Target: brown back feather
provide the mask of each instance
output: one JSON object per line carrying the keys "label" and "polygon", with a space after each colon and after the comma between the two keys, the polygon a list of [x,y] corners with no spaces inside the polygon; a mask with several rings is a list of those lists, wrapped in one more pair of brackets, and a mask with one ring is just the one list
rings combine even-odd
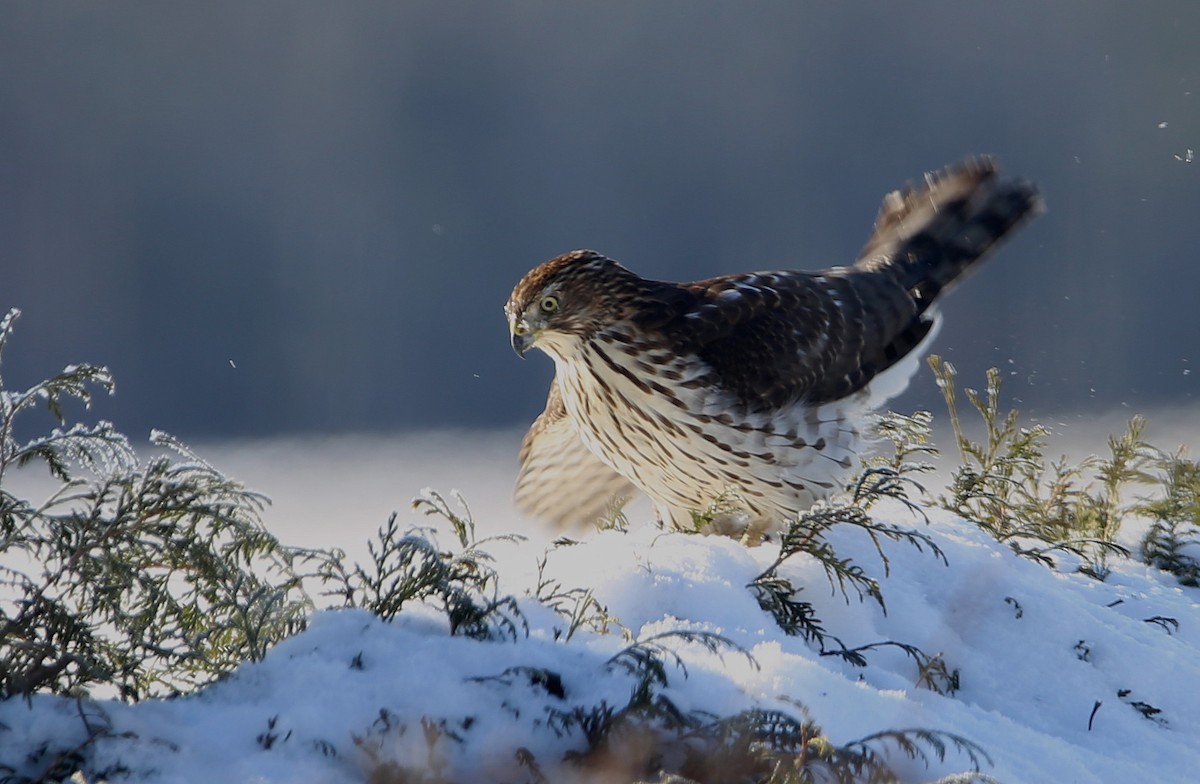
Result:
{"label": "brown back feather", "polygon": [[928,334],[933,322],[926,312],[942,292],[968,272],[1021,223],[1041,208],[1036,189],[1026,182],[998,180],[996,164],[990,158],[976,158],[927,176],[924,185],[887,195],[871,236],[856,264],[813,273],[786,271],[725,276],[684,286],[699,298],[699,304],[676,319],[676,331],[711,365],[723,384],[749,409],[769,410],[802,400],[813,404],[839,399],[859,390],[910,352]]}

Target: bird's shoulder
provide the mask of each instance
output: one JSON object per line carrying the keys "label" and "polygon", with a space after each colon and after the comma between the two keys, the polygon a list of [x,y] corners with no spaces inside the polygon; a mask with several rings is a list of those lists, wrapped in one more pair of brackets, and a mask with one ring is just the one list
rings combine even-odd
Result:
{"label": "bird's shoulder", "polygon": [[767,327],[771,321],[795,323],[796,318],[822,307],[829,296],[829,276],[838,274],[835,269],[821,273],[782,270],[731,274],[683,284],[682,288],[694,296],[687,311],[680,314],[682,327],[690,329],[698,340],[707,341],[721,339],[741,329]]}
{"label": "bird's shoulder", "polygon": [[837,300],[841,271],[836,268],[816,273],[783,270],[732,274],[681,284],[654,284],[647,287],[648,296],[639,307],[643,319],[639,327],[656,331],[668,347],[680,354],[693,355],[710,367],[718,383],[748,409],[778,408],[801,399],[818,385],[831,355],[829,341],[842,326]]}

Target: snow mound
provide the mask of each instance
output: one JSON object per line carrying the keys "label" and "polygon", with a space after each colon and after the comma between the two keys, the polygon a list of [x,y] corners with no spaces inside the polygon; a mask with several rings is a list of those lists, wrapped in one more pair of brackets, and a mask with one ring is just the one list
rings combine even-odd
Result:
{"label": "snow mound", "polygon": [[[904,545],[891,545],[888,576],[867,542],[841,535],[837,550],[879,573],[888,611],[832,591],[819,564],[796,557],[780,570],[815,607],[824,627],[850,648],[889,641],[914,646],[941,664],[958,689],[945,695],[923,687],[919,662],[895,644],[867,648],[863,668],[783,633],[746,586],[775,560],[777,547],[746,548],[729,539],[643,530],[598,532],[582,543],[545,550],[541,543],[495,543],[503,590],[516,596],[529,629],[512,640],[482,641],[451,635],[445,618],[429,607],[412,607],[389,624],[361,611],[323,611],[308,628],[226,679],[191,696],[129,704],[39,696],[0,703],[0,772],[34,777],[100,727],[100,738],[86,747],[90,768],[116,780],[168,782],[304,782],[397,781],[509,782],[580,780],[567,757],[586,748],[585,731],[565,717],[603,705],[625,706],[638,679],[619,660],[635,641],[651,640],[664,651],[666,684],[659,692],[681,711],[726,716],[757,706],[801,716],[801,703],[835,745],[889,729],[926,728],[960,735],[986,750],[982,772],[1006,782],[1186,781],[1200,768],[1200,624],[1196,590],[1179,587],[1168,574],[1119,558],[1106,581],[1050,570],[1016,555],[967,522],[946,519],[923,529],[943,549],[949,564]],[[561,590],[586,587],[611,620],[573,629],[567,619],[533,597],[556,580]],[[911,760],[893,747],[887,761],[905,780],[925,781],[972,768],[969,758],[950,747],[944,760]],[[407,768],[428,771],[428,780],[401,776]],[[732,646],[701,643],[724,637]],[[700,642],[681,632],[706,632]]]}

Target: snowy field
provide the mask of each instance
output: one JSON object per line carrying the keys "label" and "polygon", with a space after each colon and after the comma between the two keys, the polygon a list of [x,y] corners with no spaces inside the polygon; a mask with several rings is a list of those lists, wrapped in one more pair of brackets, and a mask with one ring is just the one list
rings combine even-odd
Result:
{"label": "snowy field", "polygon": [[[340,547],[351,554],[366,557],[365,542],[394,510],[416,523],[425,519],[410,510],[410,502],[426,486],[444,493],[457,489],[463,493],[483,534],[515,533],[550,541],[559,532],[539,530],[517,514],[511,504],[512,486],[517,470],[517,454],[523,431],[445,432],[383,437],[343,436],[321,439],[306,438],[194,445],[202,455],[228,475],[273,499],[263,518],[268,528],[288,544],[318,547]],[[1038,421],[1053,430],[1047,455],[1066,454],[1073,458],[1105,451],[1107,435],[1122,433],[1134,408],[1098,416],[1068,415],[1047,417]],[[1180,407],[1159,410],[1149,414],[1146,440],[1167,449],[1185,445],[1193,458],[1200,456],[1200,410]],[[933,441],[943,454],[933,460],[939,471],[929,483],[933,489],[957,459],[943,410],[935,410]],[[630,518],[646,518],[651,514],[648,502],[629,506]],[[975,423],[964,415],[964,425],[970,429]]]}
{"label": "snowy field", "polygon": [[[1184,782],[1200,768],[1200,592],[1136,562],[1117,560],[1107,582],[1022,560],[969,524],[937,515],[929,527],[897,510],[893,521],[931,535],[949,564],[902,544],[889,545],[890,575],[881,582],[889,611],[832,593],[819,564],[796,559],[781,570],[816,607],[826,629],[850,647],[893,641],[915,646],[957,676],[957,691],[943,695],[925,686],[916,660],[894,645],[868,650],[866,667],[853,666],[783,633],[745,587],[772,562],[777,547],[746,548],[728,539],[662,533],[645,524],[645,507],[635,507],[631,532],[591,533],[577,546],[548,549],[552,532],[531,529],[511,511],[509,496],[519,432],[382,439],[301,440],[197,447],[216,466],[275,499],[265,523],[285,543],[340,548],[361,561],[367,540],[395,509],[406,524],[430,524],[408,506],[421,487],[463,491],[482,535],[522,532],[527,542],[492,544],[503,592],[517,597],[530,631],[513,640],[481,642],[450,635],[444,616],[424,608],[405,612],[391,624],[356,611],[318,613],[307,631],[280,644],[265,659],[190,697],[128,705],[107,701],[87,703],[43,697],[0,703],[0,762],[34,778],[45,761],[28,754],[48,741],[63,749],[84,739],[88,726],[108,729],[92,760],[115,781],[194,782],[603,782],[620,780],[562,761],[585,746],[581,729],[560,720],[573,711],[628,703],[636,679],[612,659],[631,644],[656,636],[681,662],[668,658],[663,695],[682,711],[726,716],[754,707],[810,716],[838,746],[886,730],[920,728],[958,735],[981,748],[980,771],[1002,782]],[[590,591],[612,619],[607,634],[581,627],[567,644],[565,619],[530,598],[540,579]],[[912,760],[884,741],[875,745],[904,781],[930,781],[973,769],[973,759],[950,744],[944,759]],[[1055,424],[1068,451],[1103,448],[1103,434],[1123,426],[1120,419]],[[1195,419],[1177,411],[1151,419],[1150,440],[1164,446],[1195,439]],[[849,533],[835,537],[836,548],[882,578],[884,570],[869,545]],[[715,653],[672,632],[716,633],[737,646]],[[558,679],[530,679],[533,669]]]}

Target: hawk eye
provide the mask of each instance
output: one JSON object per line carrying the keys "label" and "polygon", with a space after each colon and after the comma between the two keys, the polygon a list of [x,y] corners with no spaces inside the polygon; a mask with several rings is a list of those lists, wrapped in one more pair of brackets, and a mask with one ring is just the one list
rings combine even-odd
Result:
{"label": "hawk eye", "polygon": [[559,309],[559,301],[557,297],[549,295],[542,298],[539,304],[540,309],[543,313],[550,314],[557,312]]}

